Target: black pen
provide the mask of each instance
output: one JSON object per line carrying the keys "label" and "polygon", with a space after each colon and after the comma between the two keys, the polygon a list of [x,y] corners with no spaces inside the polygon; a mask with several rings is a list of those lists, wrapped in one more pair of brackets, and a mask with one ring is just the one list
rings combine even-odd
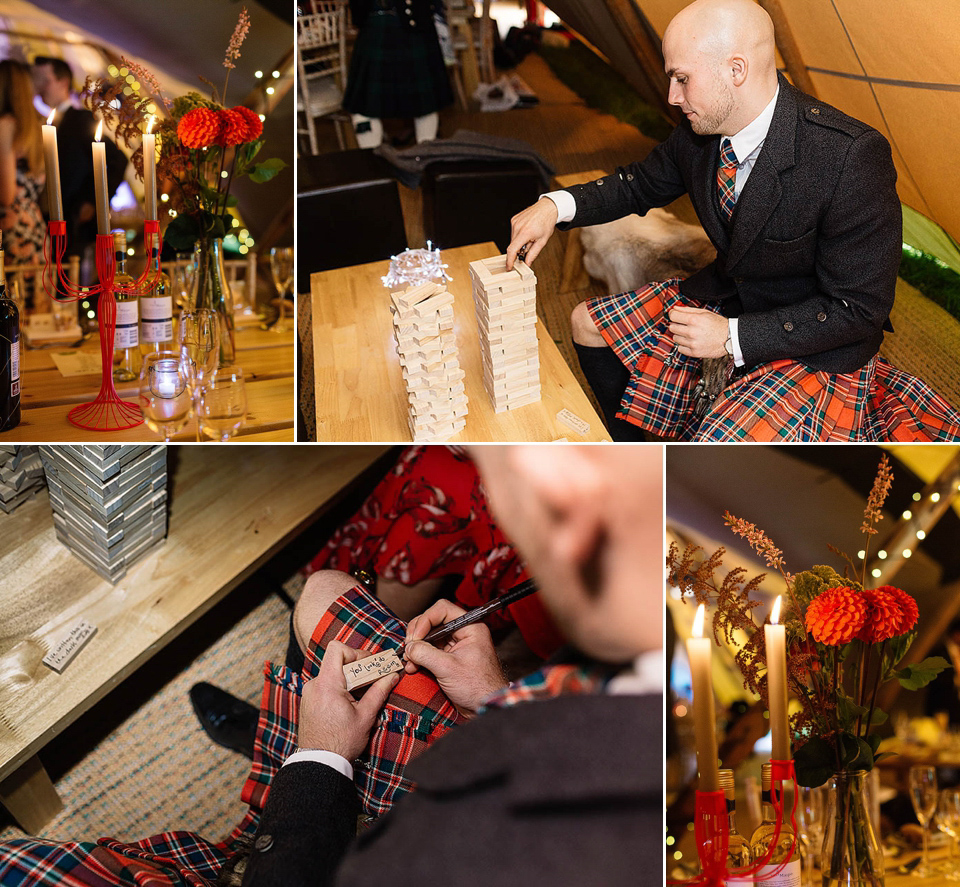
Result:
{"label": "black pen", "polygon": [[[467,612],[453,620],[438,627],[426,635],[422,640],[437,644],[446,640],[462,627],[482,621],[489,615],[505,608],[537,591],[536,580],[528,579],[510,589],[501,596]],[[405,644],[398,649],[398,655],[403,659]]]}

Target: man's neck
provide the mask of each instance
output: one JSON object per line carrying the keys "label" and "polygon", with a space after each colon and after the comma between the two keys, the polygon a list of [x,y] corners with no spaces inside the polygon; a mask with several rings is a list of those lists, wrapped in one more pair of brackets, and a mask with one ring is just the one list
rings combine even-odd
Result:
{"label": "man's neck", "polygon": [[734,130],[721,133],[722,136],[733,137],[754,122],[763,112],[777,93],[779,83],[775,77],[771,85],[763,89],[762,93],[749,101],[743,111],[728,129]]}

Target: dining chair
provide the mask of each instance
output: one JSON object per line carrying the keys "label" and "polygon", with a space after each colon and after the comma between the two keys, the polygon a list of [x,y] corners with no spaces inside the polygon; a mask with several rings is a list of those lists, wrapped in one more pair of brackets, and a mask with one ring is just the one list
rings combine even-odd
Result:
{"label": "dining chair", "polygon": [[[314,0],[313,7],[319,11],[297,17],[298,127],[298,135],[307,135],[311,154],[318,154],[318,146],[315,120],[319,117],[332,116],[341,150],[346,147],[342,127],[348,117],[340,112],[346,75],[346,3],[341,0]],[[299,123],[299,114],[304,115],[304,124]]]}
{"label": "dining chair", "polygon": [[[29,291],[33,291],[33,304],[32,313],[53,313],[52,301],[47,294],[41,281],[45,266],[45,262],[33,263],[12,263],[8,258],[5,270],[9,292],[13,292],[14,283],[19,292],[25,296]],[[80,272],[80,256],[73,255],[69,257],[65,271],[69,280],[74,283],[79,280]]]}

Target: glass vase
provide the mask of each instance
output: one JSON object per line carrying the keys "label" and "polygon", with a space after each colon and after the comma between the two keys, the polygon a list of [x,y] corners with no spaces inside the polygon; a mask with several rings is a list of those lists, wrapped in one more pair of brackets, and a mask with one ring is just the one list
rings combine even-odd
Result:
{"label": "glass vase", "polygon": [[224,266],[223,243],[221,238],[197,240],[194,255],[195,275],[193,304],[196,309],[211,309],[216,311],[219,317],[220,337],[220,353],[218,365],[231,365],[235,363],[236,356],[233,296],[228,283]]}
{"label": "glass vase", "polygon": [[866,770],[836,773],[828,783],[827,798],[827,814],[824,824],[824,840],[821,858],[822,887],[883,887],[885,880],[883,856],[869,813],[865,789]]}

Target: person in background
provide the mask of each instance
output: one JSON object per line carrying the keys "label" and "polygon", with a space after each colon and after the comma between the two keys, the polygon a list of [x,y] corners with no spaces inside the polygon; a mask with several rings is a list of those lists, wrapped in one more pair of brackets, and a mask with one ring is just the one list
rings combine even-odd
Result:
{"label": "person in background", "polygon": [[42,262],[45,227],[39,200],[45,177],[40,122],[40,118],[33,104],[33,89],[29,67],[17,61],[8,59],[0,62],[0,227],[3,233],[3,248],[6,260],[10,264]]}
{"label": "person in background", "polygon": [[436,139],[439,119],[438,111],[453,102],[453,95],[438,37],[434,16],[444,14],[442,0],[350,0],[352,22],[359,32],[353,51],[342,107],[351,113],[358,144],[362,148],[378,147],[383,137],[383,118],[413,118],[417,143]]}
{"label": "person in background", "polygon": [[[91,145],[94,140],[97,122],[92,112],[80,107],[73,92],[73,73],[69,65],[60,58],[39,56],[34,59],[32,70],[35,92],[47,107],[55,111],[54,120],[57,130],[61,189],[64,217],[67,228],[67,254],[82,256],[95,242],[97,232],[94,177]],[[111,198],[123,180],[128,162],[126,156],[105,134],[102,139],[106,145],[108,191]]]}

